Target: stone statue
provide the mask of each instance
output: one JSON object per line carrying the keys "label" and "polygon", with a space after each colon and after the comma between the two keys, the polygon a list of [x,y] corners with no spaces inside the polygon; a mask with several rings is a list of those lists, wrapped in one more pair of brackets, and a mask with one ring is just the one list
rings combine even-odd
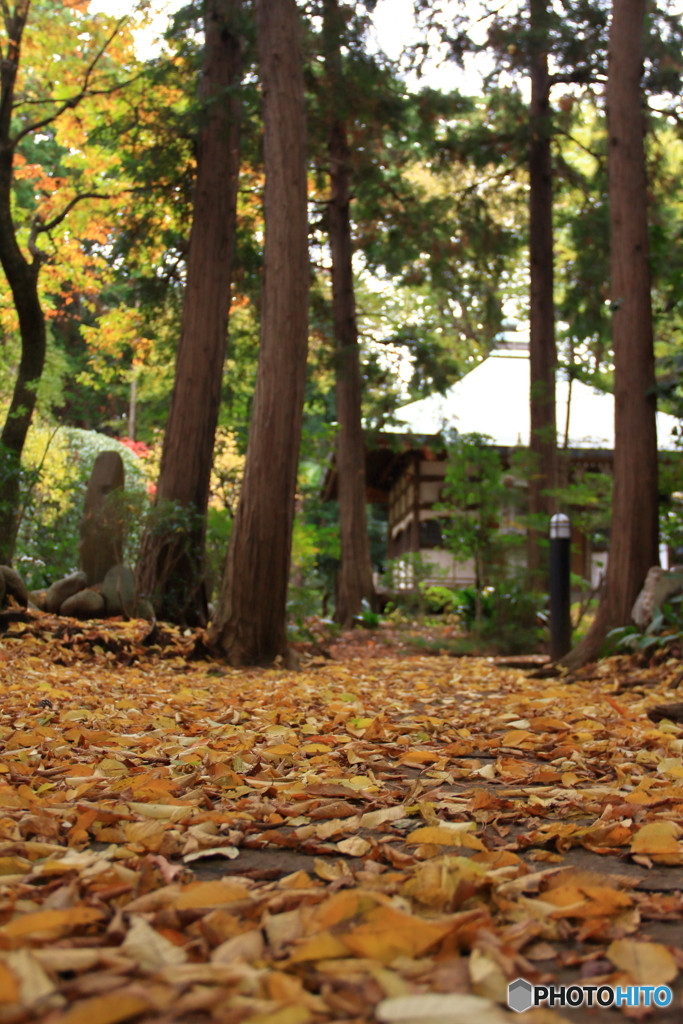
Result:
{"label": "stone statue", "polygon": [[118,452],[111,450],[98,453],[87,487],[83,514],[80,525],[79,564],[86,576],[88,586],[102,582],[109,570],[123,562],[123,550],[125,531],[121,503],[115,499],[123,497],[125,474],[122,458]]}

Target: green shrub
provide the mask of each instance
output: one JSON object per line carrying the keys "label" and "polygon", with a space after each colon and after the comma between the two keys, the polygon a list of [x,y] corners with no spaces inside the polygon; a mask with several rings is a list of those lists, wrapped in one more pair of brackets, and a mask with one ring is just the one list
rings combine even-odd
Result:
{"label": "green shrub", "polygon": [[481,622],[477,625],[477,592],[473,586],[458,591],[455,610],[471,635],[479,639],[481,648],[505,654],[529,653],[538,650],[546,636],[542,613],[544,597],[529,590],[521,578],[511,577],[500,582],[498,586],[486,588],[481,595]]}
{"label": "green shrub", "polygon": [[447,614],[452,612],[456,609],[458,601],[458,594],[444,585],[422,585],[421,587],[426,611],[433,614]]}
{"label": "green shrub", "polygon": [[[477,610],[477,592],[476,587],[471,586],[459,590],[456,594],[456,601],[454,609],[468,630],[472,630],[476,624]],[[490,620],[493,613],[492,588],[486,588],[481,594],[481,614],[483,622]]]}
{"label": "green shrub", "polygon": [[96,432],[67,427],[53,428],[38,425],[30,430],[22,466],[24,471],[20,509],[20,519],[14,561],[30,589],[39,589],[75,570],[78,565],[79,528],[87,484],[97,455],[102,451],[115,450],[121,455],[125,470],[125,494],[111,497],[118,505],[117,510],[124,520],[126,537],[124,561],[134,563],[146,514],[149,508],[146,476],[141,460],[125,445],[113,438]]}
{"label": "green shrub", "polygon": [[612,630],[607,635],[605,653],[615,650],[628,650],[639,653],[653,653],[658,650],[664,650],[674,647],[680,647],[683,640],[683,594],[671,598],[660,608],[655,606],[651,622],[643,632],[634,625],[630,625]]}
{"label": "green shrub", "polygon": [[380,618],[379,614],[373,611],[367,599],[363,598],[361,603],[362,605],[362,610],[359,616],[354,617],[354,623],[359,625],[367,629],[376,629],[380,624]]}
{"label": "green shrub", "polygon": [[530,653],[537,650],[546,638],[546,629],[543,621],[542,610],[545,603],[545,596],[530,591],[522,579],[512,577],[499,585],[491,595],[492,610],[490,618],[486,621],[482,631],[482,636],[488,636],[501,653],[510,654]]}

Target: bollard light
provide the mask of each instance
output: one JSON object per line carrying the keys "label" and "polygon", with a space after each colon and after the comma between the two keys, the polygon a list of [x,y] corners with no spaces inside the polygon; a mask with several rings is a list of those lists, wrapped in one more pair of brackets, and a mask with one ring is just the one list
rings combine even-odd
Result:
{"label": "bollard light", "polygon": [[570,584],[571,552],[571,523],[569,517],[562,513],[557,513],[551,517],[550,524],[550,657],[553,662],[562,658],[571,649]]}
{"label": "bollard light", "polygon": [[571,525],[569,517],[562,513],[557,513],[550,518],[550,539],[571,539]]}

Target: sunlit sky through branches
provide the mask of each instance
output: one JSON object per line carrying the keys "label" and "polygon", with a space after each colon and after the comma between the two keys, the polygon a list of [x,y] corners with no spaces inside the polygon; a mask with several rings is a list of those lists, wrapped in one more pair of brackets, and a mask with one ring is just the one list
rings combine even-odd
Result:
{"label": "sunlit sky through branches", "polygon": [[[372,16],[373,26],[369,44],[384,52],[391,60],[399,60],[405,47],[418,40],[421,34],[416,25],[413,9],[413,0],[379,0]],[[436,44],[436,40],[434,36],[429,40],[433,47],[434,57],[426,63],[420,80],[413,74],[408,76],[411,87],[416,88],[426,85],[447,91],[457,88],[472,94],[480,91],[481,77],[474,65],[464,72],[449,61],[444,60],[444,54]],[[149,24],[136,32],[136,45],[139,58],[143,60],[152,58],[161,51],[161,38],[167,27],[170,16],[184,5],[187,0],[153,0],[151,7],[153,13]],[[89,8],[92,13],[103,12],[120,17],[134,11],[136,5],[129,0],[93,0]],[[479,12],[481,5],[474,1],[471,5],[473,11]],[[446,5],[455,8],[460,6],[456,1]]]}

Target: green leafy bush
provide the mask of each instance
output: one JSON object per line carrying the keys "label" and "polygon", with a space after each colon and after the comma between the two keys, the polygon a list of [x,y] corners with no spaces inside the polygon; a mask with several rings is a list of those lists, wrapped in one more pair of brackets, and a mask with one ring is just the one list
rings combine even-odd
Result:
{"label": "green leafy bush", "polygon": [[126,539],[123,560],[134,563],[146,514],[149,508],[148,483],[142,462],[128,447],[115,439],[96,432],[67,427],[53,428],[37,426],[29,432],[22,469],[20,516],[14,562],[30,589],[40,589],[78,568],[79,527],[87,484],[97,455],[102,451],[115,450],[121,455],[125,470],[125,493],[111,498],[117,503],[117,512],[124,519]]}
{"label": "green leafy bush", "polygon": [[455,610],[458,602],[458,593],[447,587],[442,585],[423,585],[421,587],[426,611],[432,614],[449,614]]}
{"label": "green leafy bush", "polygon": [[510,577],[498,585],[490,596],[491,602],[491,614],[489,619],[485,621],[482,631],[482,635],[489,638],[501,653],[510,654],[519,654],[537,651],[547,636],[543,613],[545,601],[544,595],[530,591],[522,578]]}
{"label": "green leafy bush", "polygon": [[486,588],[481,594],[481,619],[477,624],[477,591],[473,586],[458,591],[455,611],[470,634],[480,642],[481,649],[507,654],[529,653],[538,650],[546,637],[546,630],[543,619],[544,596],[528,590],[524,580],[513,576],[503,580],[495,587]]}
{"label": "green leafy bush", "polygon": [[[477,600],[478,594],[474,585],[457,591],[454,610],[459,616],[468,630],[473,629],[476,624],[477,616]],[[482,621],[489,621],[493,614],[492,588],[487,588],[480,594],[481,604],[481,613]]]}
{"label": "green leafy bush", "polygon": [[360,615],[354,618],[355,623],[367,629],[376,629],[380,624],[380,615],[372,610],[368,601],[364,597],[361,602],[362,606],[362,610]]}
{"label": "green leafy bush", "polygon": [[617,650],[629,650],[634,652],[653,653],[657,650],[668,649],[675,645],[680,646],[683,641],[683,594],[671,598],[660,608],[656,606],[650,623],[643,632],[633,624],[614,629],[607,634],[607,645]]}

